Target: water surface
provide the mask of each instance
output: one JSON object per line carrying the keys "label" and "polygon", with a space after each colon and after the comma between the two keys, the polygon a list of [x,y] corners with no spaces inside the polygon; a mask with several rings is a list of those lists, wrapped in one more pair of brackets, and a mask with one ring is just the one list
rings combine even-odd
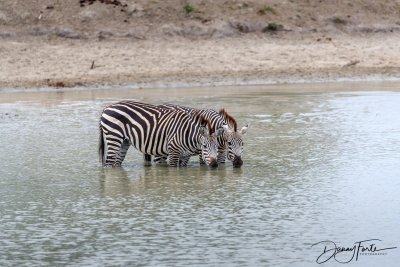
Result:
{"label": "water surface", "polygon": [[[342,246],[353,246],[354,242],[372,239],[379,248],[400,246],[400,197],[400,99],[399,84],[346,84],[289,85],[140,90],[99,89],[78,91],[30,91],[0,92],[0,266],[317,266],[316,260],[323,250],[323,246],[310,246],[322,240],[331,240]],[[143,167],[141,155],[131,147],[122,168],[101,169],[97,157],[98,121],[102,108],[119,99],[131,99],[158,104],[166,102],[204,107],[225,108],[237,119],[240,127],[249,123],[249,132],[245,139],[244,166],[234,170],[229,162],[215,170],[198,166],[198,160],[194,157],[187,168],[171,168],[160,166]],[[357,266],[395,266],[400,260],[400,248],[386,251],[386,255],[362,255],[350,264]],[[337,262],[331,258],[325,266],[337,266]],[[337,260],[349,260],[349,254],[342,254]]]}

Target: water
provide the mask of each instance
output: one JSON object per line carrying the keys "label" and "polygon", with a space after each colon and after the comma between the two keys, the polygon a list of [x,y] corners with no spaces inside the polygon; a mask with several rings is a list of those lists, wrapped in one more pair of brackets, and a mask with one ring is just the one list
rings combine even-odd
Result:
{"label": "water", "polygon": [[[349,84],[259,86],[228,88],[159,89],[149,90],[90,90],[66,92],[0,92],[0,266],[317,266],[316,259],[323,251],[324,245],[310,246],[324,240],[330,240],[342,247],[353,247],[355,242],[370,239],[381,239],[373,242],[379,248],[400,247],[399,213],[400,169],[400,101],[399,84]],[[214,170],[198,166],[197,158],[192,158],[189,167],[177,169],[160,166],[143,167],[141,155],[131,148],[122,168],[104,169],[99,166],[97,155],[98,119],[103,107],[117,100],[126,98],[153,103],[169,102],[202,107],[225,107],[238,121],[240,127],[250,123],[249,133],[245,138],[244,166],[235,170],[229,163]],[[362,255],[350,262],[355,266],[395,266],[400,259],[400,248],[382,251],[386,255]],[[351,254],[337,254],[337,260],[350,260]],[[338,266],[336,259],[330,259],[324,266]]]}

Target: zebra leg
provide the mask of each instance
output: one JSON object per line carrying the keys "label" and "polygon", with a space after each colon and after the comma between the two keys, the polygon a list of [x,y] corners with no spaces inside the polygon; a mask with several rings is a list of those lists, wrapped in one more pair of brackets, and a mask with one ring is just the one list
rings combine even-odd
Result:
{"label": "zebra leg", "polygon": [[151,155],[147,154],[144,154],[144,165],[147,166],[151,166]]}
{"label": "zebra leg", "polygon": [[180,158],[179,165],[181,167],[186,167],[190,159],[190,156],[184,156]]}
{"label": "zebra leg", "polygon": [[[104,167],[109,167],[120,166],[121,162],[122,162],[120,152],[122,148],[124,140],[121,137],[117,136],[111,134],[103,133],[103,135],[105,146],[105,158]],[[126,150],[124,154],[125,157],[126,152]],[[128,144],[128,149],[129,147],[129,142]]]}
{"label": "zebra leg", "polygon": [[168,165],[171,167],[179,167],[180,153],[179,153],[175,151],[171,151],[170,153],[169,151],[168,161]]}
{"label": "zebra leg", "polygon": [[199,156],[199,159],[200,165],[205,165],[206,164],[202,157],[201,153]]}
{"label": "zebra leg", "polygon": [[130,146],[130,144],[129,140],[125,139],[122,143],[120,148],[118,152],[117,154],[116,152],[116,159],[113,165],[114,167],[121,166],[122,163],[125,157]]}

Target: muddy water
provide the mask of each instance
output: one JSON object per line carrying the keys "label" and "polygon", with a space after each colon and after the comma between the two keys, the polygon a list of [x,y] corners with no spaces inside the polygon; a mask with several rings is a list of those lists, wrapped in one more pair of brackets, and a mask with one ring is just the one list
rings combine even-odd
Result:
{"label": "muddy water", "polygon": [[[30,91],[0,92],[0,266],[317,266],[316,259],[322,254],[325,244],[329,250],[334,243],[311,245],[327,239],[342,247],[353,247],[355,242],[371,239],[381,239],[361,243],[366,247],[373,242],[378,249],[400,246],[399,220],[400,193],[400,84],[335,84],[262,86],[227,88],[211,88],[132,90],[88,90],[65,92]],[[241,169],[233,169],[230,163],[213,170],[198,166],[197,159],[193,158],[188,168],[175,169],[161,166],[143,167],[141,157],[133,148],[129,152],[122,168],[104,169],[100,167],[97,158],[98,120],[102,107],[114,101],[127,98],[153,103],[169,102],[202,107],[224,107],[236,117],[240,126],[250,123],[249,132],[245,140],[244,164]],[[383,255],[359,255],[352,259],[353,252],[340,253],[328,260],[327,266],[335,266],[340,261],[349,261],[356,266],[394,266],[400,259],[400,248],[381,251]],[[328,259],[330,255],[326,254],[319,259]]]}

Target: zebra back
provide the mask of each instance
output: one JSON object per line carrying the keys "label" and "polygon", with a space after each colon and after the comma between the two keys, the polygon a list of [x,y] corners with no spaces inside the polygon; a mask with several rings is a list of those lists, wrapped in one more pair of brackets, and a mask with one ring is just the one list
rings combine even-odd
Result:
{"label": "zebra back", "polygon": [[224,121],[224,117],[220,115],[220,113],[212,109],[200,109],[189,107],[178,105],[167,103],[168,104],[159,105],[160,108],[169,110],[172,109],[178,110],[184,112],[191,114],[193,114],[197,113],[203,116],[208,120],[211,122],[211,127],[212,125],[213,129],[217,129],[221,128],[224,124],[228,124],[229,122],[225,120]]}

